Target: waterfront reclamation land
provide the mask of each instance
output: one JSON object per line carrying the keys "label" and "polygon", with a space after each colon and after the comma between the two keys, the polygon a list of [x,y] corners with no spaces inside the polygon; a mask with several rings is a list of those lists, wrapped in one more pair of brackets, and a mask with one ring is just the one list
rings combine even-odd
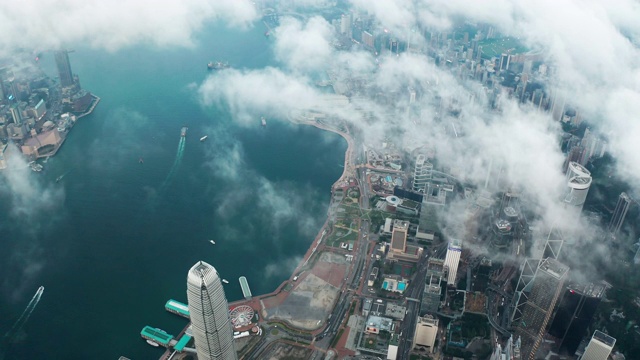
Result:
{"label": "waterfront reclamation land", "polygon": [[322,326],[333,307],[340,293],[340,287],[347,273],[348,263],[343,255],[330,252],[321,252],[311,269],[302,273],[293,285],[285,288],[280,294],[263,300],[265,310],[264,317],[270,320],[283,320],[295,327],[306,330],[314,330]]}

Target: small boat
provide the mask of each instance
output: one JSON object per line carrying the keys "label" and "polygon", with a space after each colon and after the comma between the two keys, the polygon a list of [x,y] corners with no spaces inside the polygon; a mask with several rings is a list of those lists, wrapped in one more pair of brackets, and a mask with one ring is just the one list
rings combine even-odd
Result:
{"label": "small boat", "polygon": [[62,180],[64,176],[64,174],[62,175],[58,177],[57,177],[55,181],[56,181],[56,183]]}
{"label": "small boat", "polygon": [[265,117],[261,117],[261,124],[263,127],[267,127],[265,126],[267,125]]}
{"label": "small boat", "polygon": [[229,67],[229,64],[225,62],[222,62],[218,61],[216,62],[210,62],[207,64],[207,68],[210,70],[220,70],[225,69]]}
{"label": "small boat", "polygon": [[229,283],[226,279],[222,279],[222,281],[224,284],[228,284]]}
{"label": "small boat", "polygon": [[159,347],[159,344],[151,340],[147,339],[146,342],[150,345],[155,347]]}
{"label": "small boat", "polygon": [[211,244],[215,245],[216,244],[214,240],[209,240]]}
{"label": "small boat", "polygon": [[142,157],[139,158],[139,162],[140,164],[144,163],[144,161]]}
{"label": "small boat", "polygon": [[202,142],[203,142],[209,137],[206,135],[200,138],[201,143]]}
{"label": "small boat", "polygon": [[268,30],[264,33],[265,37],[269,37],[270,35],[270,31]]}
{"label": "small boat", "polygon": [[188,127],[184,126],[181,129],[181,137],[186,137],[186,132],[187,134]]}

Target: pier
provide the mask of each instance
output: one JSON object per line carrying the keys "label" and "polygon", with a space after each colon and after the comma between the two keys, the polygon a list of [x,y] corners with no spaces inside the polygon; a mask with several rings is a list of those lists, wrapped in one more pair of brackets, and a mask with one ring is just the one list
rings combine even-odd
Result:
{"label": "pier", "polygon": [[169,312],[176,314],[183,317],[190,320],[190,316],[189,312],[188,307],[187,305],[172,299],[169,299],[165,305],[165,309]]}
{"label": "pier", "polygon": [[173,346],[178,342],[174,338],[174,336],[167,333],[161,329],[153,328],[149,326],[145,326],[142,330],[140,334],[145,339],[150,340],[160,345],[166,347]]}
{"label": "pier", "polygon": [[247,280],[245,276],[241,276],[239,279],[239,280],[243,295],[246,300],[250,300],[252,298],[252,294],[249,287]]}
{"label": "pier", "polygon": [[79,119],[92,113],[95,108],[98,104],[100,102],[101,98],[93,94],[91,94],[92,98],[93,98],[92,103],[88,110],[87,110],[81,114],[77,115],[76,118]]}

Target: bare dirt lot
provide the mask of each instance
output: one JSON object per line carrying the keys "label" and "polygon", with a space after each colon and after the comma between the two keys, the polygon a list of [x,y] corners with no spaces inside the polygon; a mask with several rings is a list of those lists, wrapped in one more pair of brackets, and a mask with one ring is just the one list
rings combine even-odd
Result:
{"label": "bare dirt lot", "polygon": [[265,300],[266,309],[266,317],[271,320],[279,319],[285,320],[293,326],[305,330],[314,330],[320,327],[332,309],[337,299],[348,265],[344,255],[327,252],[322,252],[312,269],[299,279],[295,286],[286,296],[283,301],[281,295],[273,299]]}
{"label": "bare dirt lot", "polygon": [[273,345],[267,353],[262,354],[261,358],[268,360],[301,360],[308,359],[312,353],[311,349],[304,348],[281,342],[277,342],[277,343]]}

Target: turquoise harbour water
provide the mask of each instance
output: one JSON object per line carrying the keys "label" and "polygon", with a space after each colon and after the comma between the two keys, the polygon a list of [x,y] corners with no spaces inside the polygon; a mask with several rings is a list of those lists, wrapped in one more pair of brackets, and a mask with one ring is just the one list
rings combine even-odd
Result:
{"label": "turquoise harbour water", "polygon": [[[274,65],[270,39],[266,39],[260,23],[250,30],[238,31],[213,26],[200,32],[195,48],[131,48],[112,53],[77,46],[70,56],[73,71],[80,76],[82,86],[103,98],[93,114],[79,120],[59,153],[48,161],[42,174],[27,172],[32,186],[18,202],[5,191],[0,195],[0,335],[9,331],[41,284],[45,287],[43,296],[23,329],[12,334],[13,344],[2,343],[5,359],[116,359],[120,354],[135,359],[155,359],[163,350],[150,347],[140,338],[139,331],[147,324],[177,335],[187,321],[164,310],[165,301],[172,298],[186,303],[186,271],[198,260],[208,261],[231,283],[224,287],[230,302],[242,298],[238,277],[245,275],[254,295],[272,292],[291,272],[325,220],[331,185],[341,174],[346,143],[339,136],[309,127],[296,126],[270,118],[266,128],[262,128],[256,113],[256,127],[238,127],[224,109],[204,108],[199,105],[193,86],[207,77],[206,62],[220,59],[240,68],[260,68]],[[241,148],[242,159],[235,178],[221,167],[233,149]],[[41,65],[50,72],[54,69],[51,54],[45,54]],[[184,144],[180,146],[180,127],[189,126]],[[203,143],[198,139],[205,134],[210,138]],[[64,173],[64,179],[56,184],[55,179]],[[16,216],[19,205],[25,209]]]}

